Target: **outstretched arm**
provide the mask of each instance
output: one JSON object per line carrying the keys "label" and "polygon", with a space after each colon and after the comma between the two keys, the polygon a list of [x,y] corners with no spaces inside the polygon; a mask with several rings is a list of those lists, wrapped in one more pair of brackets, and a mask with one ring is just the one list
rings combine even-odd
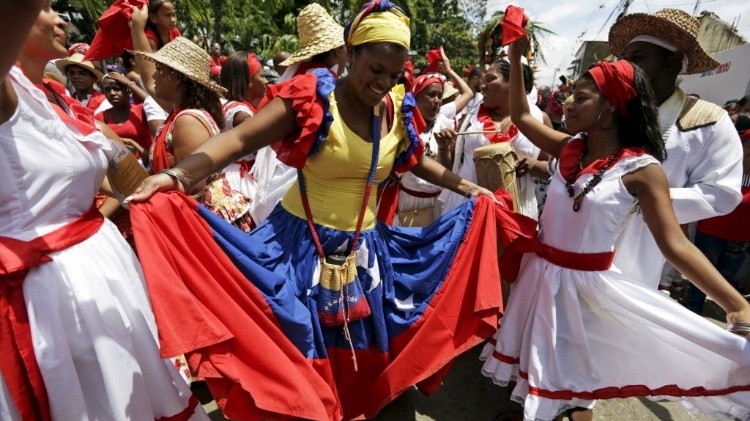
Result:
{"label": "outstretched arm", "polygon": [[[177,165],[173,169],[183,174],[188,182],[201,180],[220,170],[241,157],[253,152],[278,140],[286,138],[299,129],[295,119],[297,114],[292,108],[292,101],[278,97],[273,100],[252,118],[246,120],[240,125],[228,131],[208,139]],[[174,189],[179,189],[180,185],[166,174],[157,174],[146,179],[129,200],[136,201],[145,201],[156,192]]]}
{"label": "outstretched arm", "polygon": [[554,157],[558,157],[570,137],[566,134],[556,131],[540,122],[531,114],[524,85],[523,69],[521,59],[522,53],[528,42],[528,38],[524,37],[510,44],[508,55],[510,63],[510,79],[509,84],[510,110],[511,120],[516,126],[533,144]]}
{"label": "outstretched arm", "polygon": [[622,177],[623,183],[638,199],[644,219],[664,256],[697,287],[710,296],[727,312],[728,322],[743,321],[750,321],[750,304],[721,275],[697,247],[689,241],[679,226],[672,207],[667,180],[663,170],[658,165],[650,165]]}
{"label": "outstretched arm", "polygon": [[492,192],[469,181],[460,177],[432,159],[422,155],[417,164],[410,171],[417,176],[433,184],[450,190],[458,194],[463,195],[469,198],[482,195],[487,196],[497,203],[501,203],[495,197]]}
{"label": "outstretched arm", "polygon": [[452,68],[449,60],[442,47],[440,49],[444,71],[449,75],[451,79],[457,83],[457,88],[459,93],[459,97],[453,101],[456,108],[456,114],[459,114],[471,100],[474,96],[474,93],[468,85]]}

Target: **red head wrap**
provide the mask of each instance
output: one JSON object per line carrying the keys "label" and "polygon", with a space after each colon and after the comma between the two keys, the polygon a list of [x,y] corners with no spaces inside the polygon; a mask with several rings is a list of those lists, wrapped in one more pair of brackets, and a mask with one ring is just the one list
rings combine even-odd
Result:
{"label": "red head wrap", "polygon": [[415,97],[423,90],[428,86],[433,83],[439,83],[443,87],[447,84],[447,79],[442,74],[438,73],[428,73],[419,76],[415,79],[411,91]]}
{"label": "red head wrap", "polygon": [[750,139],[750,129],[747,129],[742,132],[739,133],[741,141],[743,143],[749,139]]}
{"label": "red head wrap", "polygon": [[627,103],[638,95],[633,86],[634,82],[635,73],[633,65],[623,59],[612,63],[601,61],[588,71],[602,94],[616,109],[623,117],[627,115]]}
{"label": "red head wrap", "polygon": [[249,74],[250,78],[252,78],[261,70],[262,66],[261,64],[254,53],[249,53],[247,59],[248,66],[249,70]]}

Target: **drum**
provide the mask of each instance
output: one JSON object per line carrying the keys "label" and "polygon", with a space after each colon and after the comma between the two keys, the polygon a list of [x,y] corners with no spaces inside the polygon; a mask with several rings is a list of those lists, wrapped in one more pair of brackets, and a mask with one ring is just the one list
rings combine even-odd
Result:
{"label": "drum", "polygon": [[513,206],[515,211],[519,210],[518,191],[516,184],[515,167],[515,159],[513,153],[513,149],[509,142],[501,142],[480,147],[475,150],[474,157],[477,179],[477,184],[494,192],[500,187],[504,188],[510,195],[513,201]]}

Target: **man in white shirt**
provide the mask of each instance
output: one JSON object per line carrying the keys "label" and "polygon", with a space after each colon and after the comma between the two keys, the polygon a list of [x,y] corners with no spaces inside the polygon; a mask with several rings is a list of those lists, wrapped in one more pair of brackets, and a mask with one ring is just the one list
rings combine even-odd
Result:
{"label": "man in white shirt", "polygon": [[[641,67],[649,78],[659,105],[659,121],[667,152],[667,159],[663,164],[671,189],[671,195],[675,212],[680,223],[685,224],[731,212],[741,200],[742,145],[727,112],[714,104],[688,97],[676,85],[677,75],[702,73],[717,67],[718,63],[701,48],[697,40],[699,21],[681,10],[664,9],[652,15],[640,13],[628,15],[613,25],[608,36],[612,53]],[[636,212],[626,226],[616,245],[615,265],[648,288],[657,288],[665,259],[658,248],[640,213]]]}

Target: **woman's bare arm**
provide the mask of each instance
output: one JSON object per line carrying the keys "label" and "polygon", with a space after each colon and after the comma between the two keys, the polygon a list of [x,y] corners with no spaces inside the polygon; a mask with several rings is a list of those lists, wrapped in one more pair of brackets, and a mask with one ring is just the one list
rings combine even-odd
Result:
{"label": "woman's bare arm", "polygon": [[622,177],[623,183],[638,199],[644,219],[664,256],[697,287],[710,296],[727,312],[728,321],[750,321],[750,304],[722,276],[698,248],[693,245],[684,234],[675,216],[669,193],[669,188],[666,176],[660,166],[650,165]]}

